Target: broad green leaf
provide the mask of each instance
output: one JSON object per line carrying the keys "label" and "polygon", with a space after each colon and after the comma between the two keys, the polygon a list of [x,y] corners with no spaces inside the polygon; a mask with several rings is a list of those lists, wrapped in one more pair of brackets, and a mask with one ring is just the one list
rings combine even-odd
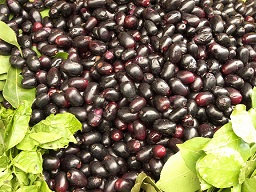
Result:
{"label": "broad green leaf", "polygon": [[15,192],[39,192],[38,186],[34,185],[29,185],[31,186],[22,186]]}
{"label": "broad green leaf", "polygon": [[251,118],[249,114],[246,110],[246,106],[241,104],[237,105],[236,105],[230,117],[231,117],[232,128],[236,135],[243,139],[245,142],[250,143],[256,142],[256,129],[255,129]]}
{"label": "broad green leaf", "polygon": [[50,190],[46,182],[44,180],[43,182],[42,180],[41,185],[40,191],[43,192],[52,192],[52,190]]}
{"label": "broad green leaf", "polygon": [[240,171],[239,178],[239,184],[242,184],[245,180],[246,178],[250,177],[253,172],[256,168],[256,161],[254,160],[248,160],[250,161],[246,161],[243,165],[243,166]]}
{"label": "broad green leaf", "polygon": [[5,171],[1,172],[0,173],[0,189],[6,184],[10,183],[10,182],[13,177],[11,171],[10,172],[7,168]]}
{"label": "broad green leaf", "polygon": [[180,150],[180,152],[185,163],[188,168],[195,173],[196,173],[196,170],[195,165],[197,160],[204,154],[203,147],[211,140],[210,138],[196,137],[189,140],[182,144],[179,144],[177,145]]}
{"label": "broad green leaf", "polygon": [[26,173],[22,171],[15,171],[14,173],[16,177],[16,178],[20,185],[29,185],[29,181]]}
{"label": "broad green leaf", "polygon": [[31,103],[34,101],[35,97],[35,88],[31,89],[24,89],[21,85],[22,78],[21,71],[21,70],[16,68],[10,67],[8,71],[6,82],[6,83],[3,89],[3,95],[6,100],[15,108],[16,108],[20,105],[22,101],[26,101],[30,103]]}
{"label": "broad green leaf", "polygon": [[[200,175],[200,174],[197,173],[197,176],[199,180],[200,184],[200,189],[204,191],[205,190],[212,189],[213,187],[213,186],[206,182]],[[200,159],[204,157],[203,155],[202,157],[198,158]]]}
{"label": "broad green leaf", "polygon": [[232,148],[227,147],[223,147],[213,151],[213,152],[206,155],[198,161],[196,167],[197,167],[197,171],[204,180],[208,183],[218,188],[227,188],[238,184],[238,180],[240,171],[244,162],[244,161],[239,152],[238,152]]}
{"label": "broad green leaf", "polygon": [[4,154],[1,156],[0,157],[0,170],[5,170],[8,166],[10,162],[9,161],[8,157]]}
{"label": "broad green leaf", "polygon": [[22,151],[12,160],[13,165],[25,172],[28,173],[38,174],[42,173],[42,162],[43,162],[41,153],[34,151]]}
{"label": "broad green leaf", "polygon": [[5,80],[0,80],[0,91],[2,91],[6,82]]}
{"label": "broad green leaf", "polygon": [[76,143],[76,139],[74,138],[73,134],[79,130],[81,130],[82,126],[80,122],[73,114],[69,113],[64,113],[55,115],[52,114],[46,118],[47,119],[41,121],[37,124],[33,126],[32,131],[35,133],[42,132],[54,134],[58,135],[62,138],[54,141],[41,144],[40,145],[41,148],[49,149],[53,149],[66,147],[69,143],[70,142],[72,142]]}
{"label": "broad green leaf", "polygon": [[143,189],[148,192],[157,192],[155,188],[150,184],[146,183],[143,183],[141,187]]}
{"label": "broad green leaf", "polygon": [[254,128],[256,128],[256,108],[252,108],[248,110],[248,112],[251,118]]}
{"label": "broad green leaf", "polygon": [[0,4],[5,4],[6,0],[0,0]]}
{"label": "broad green leaf", "polygon": [[251,94],[252,106],[252,108],[256,109],[256,87],[254,87]]}
{"label": "broad green leaf", "polygon": [[[6,80],[7,77],[7,73],[2,73],[4,74],[0,74],[0,80]],[[8,70],[7,69],[7,71],[8,71]]]}
{"label": "broad green leaf", "polygon": [[58,58],[67,59],[69,55],[67,52],[59,52],[53,57]]}
{"label": "broad green leaf", "polygon": [[7,128],[5,131],[5,140],[6,150],[7,150],[13,147],[23,140],[27,132],[29,127],[28,122],[29,124],[30,116],[32,111],[31,107],[27,102],[23,102],[16,110],[11,122],[9,123]]}
{"label": "broad green leaf", "polygon": [[229,122],[221,127],[214,135],[212,139],[206,145],[203,150],[207,153],[211,153],[219,149],[217,148],[225,147],[229,147],[234,149],[239,152],[245,161],[251,156],[250,146],[246,143],[239,137],[234,133],[232,128],[232,124]]}
{"label": "broad green leaf", "polygon": [[63,136],[50,133],[42,132],[38,132],[36,133],[31,133],[30,132],[29,137],[34,140],[40,144],[42,144],[55,141],[59,139],[61,139],[61,137]]}
{"label": "broad green leaf", "polygon": [[7,73],[10,66],[10,64],[9,60],[10,56],[6,56],[0,55],[0,74],[3,75]]}
{"label": "broad green leaf", "polygon": [[1,39],[6,42],[15,46],[21,51],[19,52],[22,52],[17,40],[16,34],[5,22],[1,21],[0,22],[0,39]]}
{"label": "broad green leaf", "polygon": [[40,13],[42,17],[43,18],[47,16],[49,16],[49,10],[51,9],[44,9],[44,10],[40,12]]}
{"label": "broad green leaf", "polygon": [[243,185],[239,184],[235,186],[234,185],[231,189],[231,192],[243,192],[241,190],[242,186]]}
{"label": "broad green leaf", "polygon": [[36,149],[36,146],[40,145],[39,144],[39,143],[29,137],[29,135],[28,133],[18,145],[16,145],[16,148],[20,150],[33,151],[37,150]]}
{"label": "broad green leaf", "polygon": [[251,192],[255,191],[256,187],[256,176],[250,178],[246,178],[243,184],[242,185],[242,192]]}
{"label": "broad green leaf", "polygon": [[165,163],[161,172],[160,178],[157,182],[156,184],[158,188],[164,191],[169,192],[175,191],[176,192],[190,192],[195,191],[200,189],[200,185],[198,177],[187,167],[182,157],[180,152],[179,152],[174,155],[170,157],[166,163]]}

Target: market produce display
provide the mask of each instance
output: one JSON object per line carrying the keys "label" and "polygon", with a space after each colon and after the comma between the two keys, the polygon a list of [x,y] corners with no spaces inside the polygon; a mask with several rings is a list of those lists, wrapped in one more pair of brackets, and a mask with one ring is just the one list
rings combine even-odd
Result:
{"label": "market produce display", "polygon": [[[153,180],[162,181],[160,175],[165,163],[179,151],[178,145],[188,140],[192,142],[195,137],[202,141],[209,141],[216,131],[228,123],[234,107],[241,103],[249,110],[252,106],[251,94],[256,81],[256,4],[254,0],[241,1],[237,0],[63,0],[0,0],[0,48],[1,132],[0,142],[2,149],[0,155],[0,191],[40,191],[73,192],[88,191],[95,192],[157,191],[164,190],[160,185],[156,186]],[[144,183],[138,188],[133,187],[138,176]],[[207,181],[210,187],[222,188],[203,178],[199,181]],[[249,140],[244,142],[254,143],[254,136]],[[237,135],[244,140],[244,135]]]}

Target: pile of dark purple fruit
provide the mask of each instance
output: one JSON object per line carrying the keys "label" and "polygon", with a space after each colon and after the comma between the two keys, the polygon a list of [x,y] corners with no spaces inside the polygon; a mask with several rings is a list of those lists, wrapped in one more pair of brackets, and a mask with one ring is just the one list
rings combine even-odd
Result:
{"label": "pile of dark purple fruit", "polygon": [[[129,192],[138,174],[143,171],[158,181],[161,169],[168,158],[178,150],[176,144],[197,136],[210,137],[222,125],[227,123],[233,106],[239,103],[245,103],[249,107],[251,90],[256,84],[256,4],[254,0],[241,1],[235,0],[71,0],[64,1],[49,0],[7,0],[5,5],[0,5],[0,19],[8,24],[17,34],[19,43],[22,48],[23,58],[17,48],[0,41],[0,54],[11,54],[10,61],[11,65],[22,69],[23,80],[21,85],[25,88],[37,87],[30,124],[34,125],[51,114],[69,112],[75,115],[82,123],[82,131],[75,134],[78,144],[70,144],[69,148],[52,151],[44,157],[44,175],[50,189],[59,192],[73,191],[110,192]],[[54,57],[59,52],[68,52],[68,58]],[[39,12],[49,8],[49,16],[42,17]],[[37,48],[42,55],[38,57],[32,46]]]}

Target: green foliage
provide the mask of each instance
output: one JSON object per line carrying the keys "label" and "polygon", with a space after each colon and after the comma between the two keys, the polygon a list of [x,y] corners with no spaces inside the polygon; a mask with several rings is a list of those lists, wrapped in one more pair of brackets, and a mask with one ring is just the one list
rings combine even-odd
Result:
{"label": "green foliage", "polygon": [[31,89],[26,89],[21,86],[22,79],[21,70],[16,68],[10,67],[8,71],[7,76],[6,82],[3,89],[3,95],[6,100],[15,108],[16,108],[20,105],[22,101],[26,101],[30,103],[31,103],[34,101],[35,97],[35,88]]}
{"label": "green foliage", "polygon": [[15,33],[5,22],[1,21],[0,22],[0,39],[1,39],[6,42],[15,46],[21,51],[19,52],[22,52],[17,40],[17,37]]}
{"label": "green foliage", "polygon": [[31,113],[31,102],[24,101],[20,103],[16,109],[7,109],[1,106],[0,109],[0,166],[0,192],[31,192],[29,191],[37,192],[51,192],[43,178],[42,172],[43,170],[42,165],[43,161],[42,156],[49,149],[56,149],[66,147],[69,142],[76,142],[76,141],[73,135],[76,131],[81,130],[82,125],[73,114],[67,113],[49,116],[44,120],[32,127],[29,127],[29,121]]}

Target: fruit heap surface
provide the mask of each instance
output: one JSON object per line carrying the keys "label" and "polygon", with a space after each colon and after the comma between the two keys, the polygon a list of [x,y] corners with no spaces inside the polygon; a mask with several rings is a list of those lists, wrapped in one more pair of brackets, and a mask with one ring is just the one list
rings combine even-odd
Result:
{"label": "fruit heap surface", "polygon": [[[73,114],[82,122],[83,130],[75,134],[78,144],[71,144],[66,148],[44,155],[44,176],[51,190],[59,192],[71,191],[76,192],[87,191],[96,192],[126,192],[130,191],[138,174],[142,171],[158,181],[162,167],[167,159],[179,149],[175,145],[197,136],[211,137],[218,128],[228,122],[234,105],[241,103],[249,105],[252,87],[256,86],[256,4],[254,0],[243,1],[233,0],[71,0],[65,1],[49,0],[7,0],[5,4],[0,4],[0,20],[5,22],[17,33],[18,41],[22,49],[22,56],[18,49],[0,40],[0,55],[11,55],[10,64],[14,67],[22,69],[22,86],[27,89],[36,87],[36,98],[33,104],[30,126],[34,125],[52,114],[68,112]],[[67,57],[57,56],[61,53],[67,53]],[[3,101],[6,107],[10,106],[7,101]],[[45,10],[49,10],[48,14],[42,15]]]}

